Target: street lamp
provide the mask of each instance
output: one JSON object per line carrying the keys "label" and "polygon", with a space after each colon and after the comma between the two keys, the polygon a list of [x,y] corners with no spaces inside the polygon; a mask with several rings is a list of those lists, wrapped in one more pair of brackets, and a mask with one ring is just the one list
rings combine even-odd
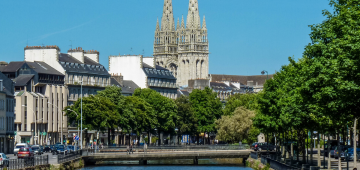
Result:
{"label": "street lamp", "polygon": [[268,79],[268,71],[264,70],[260,73],[263,75],[266,73],[267,75],[267,81]]}
{"label": "street lamp", "polygon": [[[63,123],[62,122],[63,118],[63,114],[62,110],[58,110],[61,112],[61,144],[63,144]],[[57,107],[55,108],[59,109],[57,106],[49,102],[48,103],[48,104],[52,104],[50,105]]]}
{"label": "street lamp", "polygon": [[[66,110],[71,111],[75,113],[78,118],[78,115],[74,110],[68,109]],[[79,129],[79,125],[78,128],[78,135],[80,135]],[[79,124],[79,119],[78,121],[78,126]],[[79,144],[79,143],[78,142],[78,144]]]}
{"label": "street lamp", "polygon": [[82,142],[83,144],[82,139],[82,111],[83,113],[82,106],[82,98],[83,94],[82,89],[83,81],[81,81],[81,135],[80,133],[81,137],[80,136],[81,140],[81,149],[83,149],[83,147]]}

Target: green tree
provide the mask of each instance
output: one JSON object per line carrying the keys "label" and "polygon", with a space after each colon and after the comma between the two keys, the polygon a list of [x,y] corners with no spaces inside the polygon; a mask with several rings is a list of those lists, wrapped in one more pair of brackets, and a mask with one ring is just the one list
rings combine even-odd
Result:
{"label": "green tree", "polygon": [[[89,130],[95,130],[104,131],[108,129],[117,128],[116,122],[119,120],[120,116],[117,111],[115,105],[108,99],[104,97],[98,96],[92,96],[83,98],[83,128],[87,128]],[[81,119],[80,114],[80,104],[82,103],[78,100],[71,106],[67,106],[64,110],[69,120],[69,124],[72,122],[76,122]],[[67,110],[68,109],[74,110],[78,115],[71,111]]]}
{"label": "green tree", "polygon": [[245,107],[247,109],[253,110],[257,109],[257,102],[258,94],[254,93],[247,93],[245,94],[235,94],[229,97],[226,101],[225,107],[223,111],[224,113],[224,115],[232,115],[236,108],[237,108],[241,106]]}
{"label": "green tree", "polygon": [[[215,92],[214,92],[209,88],[207,87],[203,90],[195,89],[190,93],[189,98],[191,105],[192,109],[194,112],[198,120],[198,133],[205,132],[215,132],[216,128],[214,122],[221,117],[223,105]],[[198,142],[199,144],[199,140],[197,140]]]}
{"label": "green tree", "polygon": [[228,115],[226,116],[224,115],[219,119],[215,121],[216,128],[218,129],[216,138],[219,140],[223,141],[232,142],[232,143],[241,141],[247,138],[249,132],[252,126],[252,119],[255,115],[255,112],[247,109],[243,107],[238,107],[234,112],[234,114],[230,116]]}
{"label": "green tree", "polygon": [[[174,100],[168,98],[162,95],[154,90],[146,88],[144,89],[137,88],[134,92],[133,96],[136,96],[143,99],[148,103],[149,103],[154,110],[156,114],[158,122],[158,124],[157,129],[161,132],[174,132],[176,120],[177,118],[177,106],[174,101]],[[159,142],[161,142],[160,139]]]}
{"label": "green tree", "polygon": [[179,134],[187,134],[191,135],[196,134],[197,130],[197,125],[198,121],[191,107],[191,104],[188,96],[181,95],[181,96],[176,99],[175,102],[177,106],[178,110],[176,125],[177,126],[179,130]]}
{"label": "green tree", "polygon": [[128,128],[133,132],[137,133],[137,134],[139,138],[142,133],[142,132],[146,132],[150,133],[151,132],[155,129],[158,124],[156,117],[156,114],[154,110],[149,103],[148,103],[144,100],[138,97],[134,96],[129,96],[125,98],[124,106],[123,111],[125,116],[130,116],[125,119],[129,120],[129,126]]}

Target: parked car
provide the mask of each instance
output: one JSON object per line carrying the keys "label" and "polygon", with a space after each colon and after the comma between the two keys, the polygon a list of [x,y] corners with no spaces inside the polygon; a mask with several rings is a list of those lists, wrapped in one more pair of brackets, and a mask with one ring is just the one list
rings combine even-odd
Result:
{"label": "parked car", "polygon": [[254,149],[256,144],[258,143],[257,142],[253,143],[250,147],[250,149]]}
{"label": "parked car", "polygon": [[338,146],[336,146],[334,151],[335,151],[334,159],[335,157],[335,159],[340,158],[341,153],[345,152],[347,149],[351,147],[352,146],[346,145],[340,145],[340,147]]}
{"label": "parked car", "polygon": [[25,147],[31,147],[26,143],[20,143],[16,144],[16,146],[14,148],[14,156],[16,156],[17,155],[20,148]]}
{"label": "parked car", "polygon": [[67,155],[68,151],[66,147],[64,146],[66,145],[57,145],[59,146],[55,146],[56,150],[56,151],[53,152],[53,155],[58,154],[63,154]]}
{"label": "parked car", "polygon": [[4,167],[9,166],[9,159],[4,153],[0,153],[0,166],[2,167],[6,166]]}
{"label": "parked car", "polygon": [[47,145],[44,147],[44,152],[51,152],[51,146]]}
{"label": "parked car", "polygon": [[[354,150],[353,148],[349,148],[340,156],[342,156],[341,158],[346,160],[346,155],[348,155],[349,161],[355,160],[354,159]],[[360,157],[360,148],[357,148],[356,151],[357,156],[357,160],[358,160],[360,159],[359,155]]]}
{"label": "parked car", "polygon": [[20,148],[18,153],[17,155],[18,159],[23,158],[34,158],[34,154],[33,150],[29,147],[24,147]]}
{"label": "parked car", "polygon": [[43,151],[42,146],[37,145],[33,145],[31,148],[34,152],[34,153],[39,155],[43,154]]}
{"label": "parked car", "polygon": [[257,143],[254,148],[254,151],[259,151],[266,150],[264,151],[268,150],[271,151],[275,150],[275,146],[271,144],[267,144],[267,142],[260,142],[262,143]]}

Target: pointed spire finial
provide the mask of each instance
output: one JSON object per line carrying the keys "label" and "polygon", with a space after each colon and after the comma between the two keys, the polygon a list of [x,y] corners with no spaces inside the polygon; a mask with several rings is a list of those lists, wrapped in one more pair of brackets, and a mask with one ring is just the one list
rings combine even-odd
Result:
{"label": "pointed spire finial", "polygon": [[207,29],[206,26],[205,14],[203,18],[203,23],[202,27],[203,29]]}
{"label": "pointed spire finial", "polygon": [[184,18],[182,14],[181,28],[184,29],[185,29],[185,27]]}
{"label": "pointed spire finial", "polygon": [[156,31],[160,31],[159,21],[157,17],[157,20]]}
{"label": "pointed spire finial", "polygon": [[177,30],[181,29],[180,28],[180,24],[179,19],[178,17],[177,24]]}

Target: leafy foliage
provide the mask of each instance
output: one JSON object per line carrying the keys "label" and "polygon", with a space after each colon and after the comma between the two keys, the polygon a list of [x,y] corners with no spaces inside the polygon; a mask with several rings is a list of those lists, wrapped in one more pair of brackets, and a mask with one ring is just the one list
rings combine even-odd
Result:
{"label": "leafy foliage", "polygon": [[204,90],[194,89],[191,94],[190,92],[189,98],[191,105],[196,117],[198,120],[198,132],[212,132],[216,131],[214,122],[221,117],[222,113],[222,109],[223,105],[220,100],[217,96],[210,88],[206,87]]}
{"label": "leafy foliage", "polygon": [[252,125],[252,119],[255,115],[255,112],[247,109],[243,107],[237,107],[232,116],[228,116],[223,115],[220,120],[219,118],[215,123],[216,125],[217,130],[218,129],[216,138],[219,140],[223,141],[232,142],[237,142],[241,141],[247,137]]}
{"label": "leafy foliage", "polygon": [[178,127],[181,134],[187,134],[191,135],[196,134],[197,130],[197,125],[198,121],[197,118],[194,113],[189,100],[189,97],[183,95],[179,97],[175,100],[178,110],[177,119],[177,127]]}

